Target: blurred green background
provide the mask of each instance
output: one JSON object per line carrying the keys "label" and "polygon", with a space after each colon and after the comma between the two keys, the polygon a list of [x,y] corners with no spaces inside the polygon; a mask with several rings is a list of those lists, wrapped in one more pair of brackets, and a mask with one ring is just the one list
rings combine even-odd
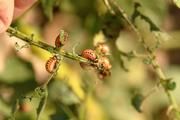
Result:
{"label": "blurred green background", "polygon": [[[143,102],[142,109],[142,113],[137,112],[131,104],[131,99],[136,92],[146,93],[154,87],[157,82],[157,78],[152,68],[148,65],[144,64],[141,59],[134,59],[130,60],[120,55],[119,50],[127,52],[134,50],[145,53],[135,35],[124,21],[120,21],[117,17],[110,14],[107,9],[102,0],[41,0],[41,3],[36,4],[22,16],[13,22],[12,26],[16,26],[21,31],[29,35],[33,33],[35,35],[35,39],[43,41],[53,45],[56,37],[60,29],[66,30],[69,34],[69,40],[63,49],[72,52],[74,47],[77,54],[80,54],[83,49],[89,48],[93,48],[98,41],[105,41],[110,48],[111,52],[109,56],[112,66],[111,75],[104,80],[99,80],[95,71],[82,69],[77,61],[73,61],[65,58],[61,65],[57,75],[50,83],[48,87],[49,94],[47,104],[40,118],[42,120],[171,120],[167,115],[168,105],[168,99],[162,88],[159,89]],[[17,99],[21,100],[15,115],[16,120],[35,120],[39,99],[38,97],[33,97],[32,100],[24,99],[24,96],[30,96],[34,93],[34,89],[45,82],[50,75],[45,71],[45,64],[48,58],[52,56],[48,52],[36,47],[24,48],[18,51],[15,45],[16,41],[20,47],[26,43],[13,37],[9,38],[6,34],[0,37],[2,42],[0,45],[0,120],[8,119],[11,115],[11,111]],[[180,72],[180,10],[169,0],[135,0],[143,6],[139,9],[143,14],[151,19],[161,30],[170,36],[161,36],[161,46],[156,52],[158,62],[168,78],[172,78],[176,82],[177,86],[173,93],[179,104],[180,100],[179,88],[180,80],[179,74]],[[145,21],[137,19],[136,23],[140,26],[140,30],[145,37],[148,46],[154,46],[153,34],[148,30],[149,27]],[[119,5],[131,16],[134,9],[134,0],[116,0]],[[121,62],[124,62],[124,69]]]}

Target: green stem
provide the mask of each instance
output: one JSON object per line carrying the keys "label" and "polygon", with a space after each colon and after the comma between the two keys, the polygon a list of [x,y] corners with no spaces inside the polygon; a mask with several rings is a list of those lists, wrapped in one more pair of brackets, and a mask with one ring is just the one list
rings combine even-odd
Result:
{"label": "green stem", "polygon": [[31,35],[29,35],[29,36],[21,32],[14,28],[10,27],[9,27],[7,31],[10,35],[10,36],[14,36],[30,44],[31,45],[36,46],[45,50],[49,52],[54,54],[58,54],[65,57],[75,60],[79,61],[80,62],[86,62],[92,64],[93,64],[93,63],[86,59],[78,55],[68,52],[66,52],[62,50],[60,51],[56,48],[50,45],[40,41],[34,40],[33,36]]}
{"label": "green stem", "polygon": [[[46,82],[42,85],[42,88],[46,88],[48,84],[50,81],[50,79],[51,81],[53,77],[56,76],[56,75],[61,63],[61,59],[58,59],[58,63],[54,71],[50,76]],[[59,57],[60,57],[60,56],[59,55]]]}
{"label": "green stem", "polygon": [[119,53],[123,56],[129,58],[136,58],[143,59],[147,58],[147,55],[138,53],[135,51],[127,52],[121,51],[123,50],[118,50]]}
{"label": "green stem", "polygon": [[37,115],[36,120],[39,120],[40,118],[41,113],[43,112],[47,102],[48,93],[47,86],[44,88],[43,87],[43,92],[44,92],[42,97],[41,95],[42,99],[41,97],[37,110]]}
{"label": "green stem", "polygon": [[[14,36],[26,42],[30,45],[37,46],[35,47],[41,48],[49,52],[58,56],[59,58],[63,56],[64,57],[69,58],[73,60],[79,61],[80,62],[84,62],[88,64],[95,65],[97,64],[95,63],[94,63],[76,54],[75,54],[68,52],[65,51],[61,49],[62,50],[57,49],[57,48],[45,43],[40,41],[34,40],[33,35],[27,35],[21,32],[14,28],[10,27],[9,27],[7,31],[10,35],[10,36]],[[40,88],[42,88],[43,89],[45,93],[40,100],[39,107],[38,105],[37,112],[37,118],[35,119],[39,120],[40,116],[40,115],[44,109],[46,105],[48,95],[47,86],[51,79],[55,76],[60,65],[60,59],[56,68],[53,73],[48,79]],[[96,69],[100,69],[102,68],[98,68]]]}
{"label": "green stem", "polygon": [[[131,21],[128,17],[127,15],[121,7],[113,0],[104,0],[104,2],[108,9],[111,9],[109,10],[114,11],[115,14],[118,15],[122,16],[124,19],[135,33],[136,33],[139,38],[141,44],[142,44],[146,51],[149,57],[152,58],[152,60],[152,64],[151,64],[154,69],[155,73],[156,73],[160,80],[160,81],[164,81],[167,80],[165,75],[162,70],[159,66],[156,60],[156,59],[153,59],[154,58],[155,58],[155,56],[154,54],[145,43],[143,38],[139,31],[136,27]],[[171,93],[170,90],[168,90],[164,87],[162,83],[164,82],[160,82],[160,83],[164,88],[164,90],[169,100],[170,104],[172,104],[173,107],[175,111],[179,114],[180,114],[179,112],[177,103],[174,97]],[[177,118],[179,118],[179,115],[176,115]]]}
{"label": "green stem", "polygon": [[92,65],[97,67],[95,68],[99,70],[103,69],[101,67],[97,65],[97,63],[91,61],[85,58],[80,56],[81,55],[74,54],[73,52],[71,53],[72,52],[67,52],[61,49],[60,51],[58,48],[57,48],[46,43],[36,40],[34,40],[33,35],[27,35],[21,32],[14,28],[10,27],[7,30],[7,32],[11,35],[9,36],[14,36],[26,42],[31,45],[35,46],[39,48],[41,48],[53,54],[55,54],[59,56],[61,56],[74,60],[81,62],[88,63],[86,64]]}
{"label": "green stem", "polygon": [[[164,86],[162,84],[163,82],[161,81],[167,80],[167,79],[161,68],[159,66],[156,60],[155,59],[152,61],[152,65],[154,69],[160,80],[161,85]],[[165,88],[164,87],[165,93],[166,93],[170,103],[171,103],[175,110],[179,112],[177,103],[175,99],[170,90],[168,90]]]}

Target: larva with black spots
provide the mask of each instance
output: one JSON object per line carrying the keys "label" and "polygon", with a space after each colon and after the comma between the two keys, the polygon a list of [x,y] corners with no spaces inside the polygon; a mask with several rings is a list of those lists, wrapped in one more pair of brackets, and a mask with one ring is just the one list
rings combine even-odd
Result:
{"label": "larva with black spots", "polygon": [[58,63],[58,59],[57,56],[52,56],[54,57],[50,57],[49,60],[47,60],[45,67],[47,71],[47,72],[52,73],[53,73],[56,68]]}
{"label": "larva with black spots", "polygon": [[81,56],[91,61],[95,62],[97,60],[97,56],[95,52],[93,52],[95,51],[90,49],[86,49],[82,51]]}

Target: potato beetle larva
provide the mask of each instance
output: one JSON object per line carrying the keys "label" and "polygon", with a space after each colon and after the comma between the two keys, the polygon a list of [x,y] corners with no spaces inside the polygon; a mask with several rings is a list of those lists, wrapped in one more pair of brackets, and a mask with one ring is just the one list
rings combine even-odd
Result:
{"label": "potato beetle larva", "polygon": [[66,42],[68,38],[68,33],[66,31],[62,30],[60,30],[60,32],[58,36],[56,37],[55,44],[56,47],[59,48],[63,46],[64,46],[64,45]]}
{"label": "potato beetle larva", "polygon": [[48,61],[46,63],[45,67],[47,71],[47,72],[52,73],[53,73],[56,68],[58,63],[58,59],[57,56],[52,56],[54,57],[50,57]]}

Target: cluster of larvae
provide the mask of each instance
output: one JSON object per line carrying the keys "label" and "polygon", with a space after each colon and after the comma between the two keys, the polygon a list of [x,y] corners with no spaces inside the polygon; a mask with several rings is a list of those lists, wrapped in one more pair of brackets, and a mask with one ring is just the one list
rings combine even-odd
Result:
{"label": "cluster of larvae", "polygon": [[[109,47],[104,43],[99,43],[93,48],[95,49],[86,49],[81,52],[80,56],[85,58],[89,60],[89,62],[80,62],[80,66],[84,69],[88,68],[92,68],[95,69],[97,74],[100,79],[104,79],[105,77],[110,76],[111,72],[110,71],[112,66],[111,65],[109,60],[107,56],[109,55]],[[47,61],[45,66],[47,71],[48,72],[52,74],[53,73],[54,73],[58,63],[59,63],[60,60],[57,55],[53,55],[55,56],[50,57]],[[55,46],[56,48],[60,48],[63,47],[68,39],[68,33],[63,30],[61,30],[59,35],[57,37],[55,41]]]}

